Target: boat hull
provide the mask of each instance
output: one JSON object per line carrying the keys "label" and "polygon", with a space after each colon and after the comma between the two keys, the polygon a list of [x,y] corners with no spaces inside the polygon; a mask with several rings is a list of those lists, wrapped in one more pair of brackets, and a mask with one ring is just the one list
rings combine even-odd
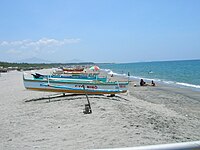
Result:
{"label": "boat hull", "polygon": [[108,92],[94,91],[86,91],[82,90],[78,91],[71,90],[61,89],[57,89],[43,88],[33,88],[29,87],[31,88],[26,88],[26,89],[34,91],[48,92],[63,93],[71,93],[80,94],[84,94],[88,93],[86,94],[97,95],[110,94],[114,94],[125,93],[128,91],[120,91],[122,92],[115,91],[117,92],[113,91]]}
{"label": "boat hull", "polygon": [[57,80],[39,79],[27,79],[23,78],[25,88],[31,90],[39,91],[52,92],[69,93],[73,93],[86,94],[84,93],[91,94],[112,94],[123,93],[127,92],[127,90],[128,82],[105,82],[107,83],[101,82],[88,82],[81,80],[76,80],[78,81],[72,80],[74,81],[68,80]]}

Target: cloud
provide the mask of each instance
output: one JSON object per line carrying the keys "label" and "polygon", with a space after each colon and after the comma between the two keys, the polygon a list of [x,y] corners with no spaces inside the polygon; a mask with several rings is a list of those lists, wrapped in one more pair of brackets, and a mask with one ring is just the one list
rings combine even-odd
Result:
{"label": "cloud", "polygon": [[1,46],[4,46],[9,45],[7,41],[4,41],[0,43]]}
{"label": "cloud", "polygon": [[12,41],[4,41],[0,42],[0,46],[18,46],[22,47],[37,46],[37,47],[40,46],[59,46],[71,44],[78,43],[80,42],[80,39],[76,39],[72,38],[68,39],[58,40],[50,38],[43,38],[36,41],[30,40]]}
{"label": "cloud", "polygon": [[0,41],[0,51],[5,53],[15,55],[15,54],[28,55],[32,55],[47,54],[51,54],[55,53],[63,48],[65,48],[66,45],[75,44],[80,42],[80,39],[76,38],[77,39],[73,38],[59,40],[51,38],[42,38],[40,39],[35,41],[26,39],[25,40],[9,41]]}
{"label": "cloud", "polygon": [[22,54],[22,51],[14,49],[9,49],[11,50],[7,50],[6,53],[13,55],[20,54]]}

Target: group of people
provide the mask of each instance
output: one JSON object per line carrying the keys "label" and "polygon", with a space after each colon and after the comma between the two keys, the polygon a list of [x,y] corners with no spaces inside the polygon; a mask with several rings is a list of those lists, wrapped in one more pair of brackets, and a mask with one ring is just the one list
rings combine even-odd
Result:
{"label": "group of people", "polygon": [[151,84],[148,84],[145,82],[144,81],[142,78],[140,81],[140,86],[146,86],[150,85],[151,86],[155,86],[155,84],[153,80],[152,79]]}
{"label": "group of people", "polygon": [[[145,82],[142,78],[140,81],[140,86],[156,86],[155,82],[152,80],[150,84]],[[128,76],[130,76],[130,73],[128,71]],[[112,77],[115,75],[111,74],[111,78]],[[136,84],[133,86],[138,86]]]}

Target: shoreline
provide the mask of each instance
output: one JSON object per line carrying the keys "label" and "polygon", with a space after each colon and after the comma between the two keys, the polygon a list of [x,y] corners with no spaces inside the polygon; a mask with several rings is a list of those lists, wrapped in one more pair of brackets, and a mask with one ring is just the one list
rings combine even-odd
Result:
{"label": "shoreline", "polygon": [[[200,85],[196,85],[189,83],[178,82],[174,81],[170,81],[159,79],[151,79],[146,77],[132,76],[131,74],[130,79],[131,81],[135,81],[139,82],[141,78],[142,79],[143,79],[148,82],[151,82],[152,80],[157,83],[162,85],[163,84],[165,86],[173,87],[177,88],[181,88],[190,90],[200,92]],[[113,74],[114,76],[118,76],[118,77],[127,79],[128,77],[127,75],[123,74],[116,73],[109,69],[102,69],[102,73],[103,71],[104,73],[109,75]]]}
{"label": "shoreline", "polygon": [[[101,96],[97,95],[89,95],[92,110],[92,114],[87,115],[83,114],[84,105],[87,101],[85,95],[70,96],[48,100],[48,99],[37,101],[24,102],[27,100],[31,100],[43,97],[47,97],[55,95],[57,93],[39,92],[26,90],[23,85],[22,72],[15,71],[4,74],[0,77],[0,83],[2,87],[0,91],[1,101],[0,99],[1,112],[0,131],[1,149],[81,149],[91,149],[129,147],[171,143],[195,141],[200,140],[199,132],[200,130],[200,94],[196,92],[164,86],[159,84],[155,87],[148,86],[142,87],[138,86],[134,86],[135,82],[130,83],[128,92],[124,94],[118,94],[114,97]],[[125,80],[125,79],[114,76],[111,80]],[[37,72],[44,72],[50,70],[37,70]]]}

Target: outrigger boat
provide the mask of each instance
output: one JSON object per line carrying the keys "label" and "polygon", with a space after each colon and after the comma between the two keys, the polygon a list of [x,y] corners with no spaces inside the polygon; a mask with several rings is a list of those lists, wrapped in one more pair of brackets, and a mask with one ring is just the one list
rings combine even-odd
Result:
{"label": "outrigger boat", "polygon": [[89,75],[87,74],[95,75],[99,75],[99,72],[97,71],[93,71],[88,73],[87,71],[66,71],[60,70],[56,70],[52,73],[55,75],[59,75],[63,74],[68,75]]}
{"label": "outrigger boat", "polygon": [[25,88],[31,90],[42,91],[51,92],[70,93],[74,93],[83,94],[87,93],[88,94],[114,94],[123,93],[127,92],[128,88],[127,87],[129,82],[117,82],[119,81],[113,82],[103,82],[96,80],[76,79],[55,78],[25,78],[24,74],[23,76],[23,80]]}
{"label": "outrigger boat", "polygon": [[68,75],[88,75],[88,74],[92,75],[96,76],[94,75],[99,75],[100,71],[99,73],[99,67],[97,66],[93,66],[89,68],[59,68],[55,70],[54,70],[53,74],[55,75],[59,75],[63,74]]}
{"label": "outrigger boat", "polygon": [[84,68],[62,68],[63,71],[74,72],[80,72],[84,70]]}
{"label": "outrigger boat", "polygon": [[82,79],[91,80],[95,80],[103,82],[106,82],[107,81],[107,77],[100,77],[97,75],[69,75],[71,76],[65,75],[44,75],[37,73],[31,75],[36,79],[41,78],[41,79],[44,78],[57,78],[62,79],[60,78],[67,79]]}

